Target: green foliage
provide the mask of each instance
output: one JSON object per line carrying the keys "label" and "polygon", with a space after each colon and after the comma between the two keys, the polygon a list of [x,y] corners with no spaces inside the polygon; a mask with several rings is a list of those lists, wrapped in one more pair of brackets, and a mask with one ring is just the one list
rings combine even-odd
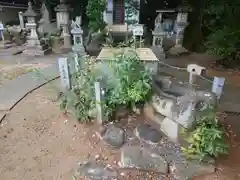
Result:
{"label": "green foliage", "polygon": [[104,21],[103,20],[103,12],[105,11],[106,7],[106,0],[89,0],[86,9],[86,13],[89,20],[89,27],[90,31],[94,32],[98,32],[96,31],[104,29],[105,25],[106,25]]}
{"label": "green foliage", "polygon": [[151,77],[150,72],[145,69],[144,65],[136,54],[134,50],[128,50],[130,51],[120,53],[115,55],[115,57],[110,65],[113,71],[114,75],[110,78],[108,82],[109,86],[106,91],[107,97],[107,102],[108,106],[117,108],[117,107],[121,106],[134,108],[137,105],[148,100],[151,94]]}
{"label": "green foliage", "polygon": [[184,132],[184,135],[186,135],[186,139],[187,141],[190,145],[186,148],[182,148],[183,151],[189,158],[198,159],[201,161],[205,160],[209,157],[213,157],[213,158],[217,157],[222,154],[227,154],[227,150],[228,148],[226,144],[224,142],[224,132],[223,128],[218,122],[216,115],[215,109],[209,107],[209,108],[202,112],[202,113],[197,122],[196,128],[192,131],[190,132]]}
{"label": "green foliage", "polygon": [[80,59],[79,62],[80,63],[84,60],[89,63],[85,64],[85,68],[83,68],[79,70],[72,75],[72,83],[74,86],[69,91],[65,92],[62,98],[61,99],[60,109],[66,111],[70,110],[78,120],[82,123],[89,123],[94,116],[93,112],[96,104],[94,90],[94,83],[97,79],[98,76],[92,67],[92,62],[88,59]]}
{"label": "green foliage", "polygon": [[228,27],[225,27],[222,29],[217,30],[209,35],[208,40],[205,44],[205,45],[207,48],[207,52],[210,54],[217,55],[229,61],[232,60],[240,60],[240,52],[238,48],[240,44],[240,29],[238,30],[232,31],[234,30]]}
{"label": "green foliage", "polygon": [[205,46],[208,53],[219,56],[226,61],[230,62],[234,62],[232,60],[239,60],[239,53],[240,39],[239,41],[240,33],[240,27],[238,22],[240,17],[240,2],[236,0],[231,1],[231,3],[226,3],[226,1],[220,0],[209,0],[211,1],[206,1],[204,9],[204,13],[203,28],[208,29],[208,34],[206,40]]}
{"label": "green foliage", "polygon": [[105,117],[113,117],[114,113],[121,107],[134,108],[143,102],[147,101],[151,94],[151,74],[145,70],[144,65],[139,59],[134,51],[128,51],[128,53],[123,53],[116,54],[113,60],[109,64],[109,71],[113,72],[113,74],[107,77],[102,73],[95,68],[95,64],[88,59],[84,61],[87,61],[91,63],[87,65],[82,69],[81,69],[73,75],[72,80],[73,88],[65,93],[61,100],[61,110],[73,112],[75,116],[80,122],[84,123],[88,123],[96,117],[96,110],[95,108],[96,106],[94,84],[96,81],[100,81],[105,85],[104,88],[105,93],[102,102],[98,102],[103,106],[104,112]]}

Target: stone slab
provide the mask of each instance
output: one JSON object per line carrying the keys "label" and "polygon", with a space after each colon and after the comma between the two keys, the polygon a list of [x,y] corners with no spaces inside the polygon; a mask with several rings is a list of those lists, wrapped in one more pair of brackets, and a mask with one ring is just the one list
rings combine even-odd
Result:
{"label": "stone slab", "polygon": [[168,163],[165,161],[166,160],[157,154],[152,152],[151,153],[151,149],[148,149],[142,148],[138,146],[126,146],[128,147],[124,147],[121,151],[121,159],[120,166],[123,168],[134,168],[138,169],[145,170],[153,171],[166,174],[168,171]]}
{"label": "stone slab", "polygon": [[162,138],[162,136],[163,134],[157,130],[152,127],[151,125],[147,124],[142,124],[135,128],[135,132],[134,130],[136,136],[140,139],[150,144],[155,144],[160,142]]}
{"label": "stone slab", "polygon": [[116,127],[113,125],[109,125],[108,127],[104,128],[104,130],[100,132],[100,138],[103,140],[109,145],[114,148],[119,148],[124,144],[125,138],[125,133],[123,129]]}
{"label": "stone slab", "polygon": [[95,180],[106,180],[115,178],[117,176],[117,172],[107,167],[102,164],[100,164],[94,161],[92,162],[90,161],[81,165],[80,166],[75,173],[75,176],[78,177],[87,177],[88,179]]}
{"label": "stone slab", "polygon": [[174,161],[172,171],[173,169],[176,178],[182,180],[191,180],[195,177],[200,176],[207,175],[212,173],[215,172],[215,166],[214,166],[210,164],[203,164],[196,161],[189,161],[185,160],[187,161],[181,161],[175,162]]}
{"label": "stone slab", "polygon": [[180,137],[180,133],[181,127],[179,124],[172,120],[168,118],[165,118],[161,126],[161,129],[166,136],[170,138],[169,139],[173,141],[174,142],[178,142]]}
{"label": "stone slab", "polygon": [[22,99],[29,93],[36,89],[52,80],[57,79],[55,78],[59,77],[58,71],[56,65],[52,65],[48,67],[40,70],[41,74],[34,72],[36,71],[29,72],[21,76],[17,77],[17,78],[6,83],[0,90],[0,110],[4,111],[10,110]]}

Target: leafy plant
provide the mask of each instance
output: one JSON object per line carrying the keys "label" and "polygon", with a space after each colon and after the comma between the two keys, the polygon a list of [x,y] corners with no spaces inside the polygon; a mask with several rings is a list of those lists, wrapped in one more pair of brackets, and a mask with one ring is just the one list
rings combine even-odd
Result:
{"label": "leafy plant", "polygon": [[222,126],[218,123],[218,119],[217,119],[215,110],[211,107],[210,107],[204,111],[202,115],[198,119],[196,127],[193,131],[189,132],[184,132],[187,141],[190,145],[186,148],[181,147],[183,151],[189,158],[198,159],[201,161],[205,160],[209,157],[213,157],[213,158],[217,157],[222,154],[226,154],[227,152],[228,147],[227,146],[224,142],[224,131]]}
{"label": "leafy plant", "polygon": [[60,108],[65,111],[66,111],[70,110],[80,122],[85,123],[89,123],[94,116],[96,102],[95,98],[94,89],[94,84],[98,77],[98,76],[92,67],[92,62],[90,59],[80,59],[79,62],[80,63],[84,60],[87,62],[84,67],[80,69],[72,75],[72,80],[73,88],[66,92],[65,93],[61,99],[61,101]]}
{"label": "leafy plant", "polygon": [[89,20],[89,25],[88,25],[91,32],[98,32],[96,31],[104,29],[105,25],[106,25],[103,19],[103,12],[105,11],[106,7],[106,0],[89,0],[86,9],[86,13]]}
{"label": "leafy plant", "polygon": [[114,107],[116,108],[120,106],[135,108],[139,104],[143,102],[147,101],[151,94],[151,76],[150,72],[145,69],[144,64],[140,60],[135,51],[128,49],[127,51],[116,54],[110,65],[112,67],[114,75],[109,80],[108,84],[110,84],[108,89],[105,91],[108,96],[107,102],[108,106]]}

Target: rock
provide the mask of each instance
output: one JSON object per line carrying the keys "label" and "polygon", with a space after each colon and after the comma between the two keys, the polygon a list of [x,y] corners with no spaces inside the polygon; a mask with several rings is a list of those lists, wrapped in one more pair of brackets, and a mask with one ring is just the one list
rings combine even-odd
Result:
{"label": "rock", "polygon": [[171,48],[168,52],[169,55],[175,56],[179,56],[188,54],[189,52],[187,49],[182,46],[175,46]]}
{"label": "rock", "polygon": [[100,133],[101,138],[108,144],[113,147],[115,148],[119,148],[124,144],[125,138],[125,133],[123,129],[116,127],[113,125],[109,125],[105,130]]}
{"label": "rock", "polygon": [[99,164],[95,162],[88,162],[80,166],[75,174],[75,176],[79,176],[82,177],[84,176],[88,178],[88,179],[97,180],[106,180],[111,179],[116,177],[117,175],[116,171],[113,170],[101,164]]}
{"label": "rock", "polygon": [[135,135],[139,138],[149,143],[156,143],[160,142],[162,138],[162,134],[151,126],[152,125],[146,124],[142,124],[137,127],[136,127],[135,131]]}
{"label": "rock", "polygon": [[151,152],[146,149],[136,146],[130,146],[123,148],[121,152],[121,160],[120,164],[122,168],[135,168],[145,170],[153,171],[161,173],[167,173],[168,171],[168,163],[160,156],[156,154]]}
{"label": "rock", "polygon": [[174,142],[178,142],[180,135],[181,126],[179,124],[172,120],[168,118],[164,118],[164,120],[161,126],[161,129],[165,135],[169,137],[169,139],[173,141]]}
{"label": "rock", "polygon": [[194,177],[206,175],[215,172],[215,166],[214,166],[211,164],[203,164],[196,161],[180,160],[182,161],[175,161],[173,164],[173,169],[175,172],[175,177],[181,180],[192,180],[193,178]]}

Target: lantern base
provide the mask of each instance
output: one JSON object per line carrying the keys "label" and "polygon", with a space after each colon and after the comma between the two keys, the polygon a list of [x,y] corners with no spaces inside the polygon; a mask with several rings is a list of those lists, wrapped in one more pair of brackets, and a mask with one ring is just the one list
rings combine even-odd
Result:
{"label": "lantern base", "polygon": [[169,54],[174,56],[178,56],[189,53],[189,51],[180,44],[178,44],[176,45],[169,50],[168,52]]}

